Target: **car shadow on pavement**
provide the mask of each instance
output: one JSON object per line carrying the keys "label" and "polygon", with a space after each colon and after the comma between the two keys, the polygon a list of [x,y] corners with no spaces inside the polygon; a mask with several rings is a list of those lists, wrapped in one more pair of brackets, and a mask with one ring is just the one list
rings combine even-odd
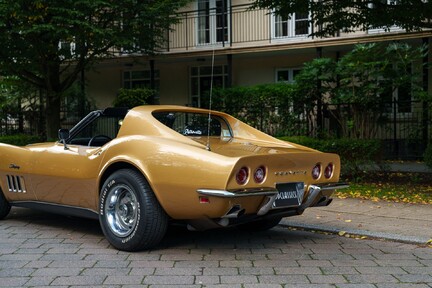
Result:
{"label": "car shadow on pavement", "polygon": [[[301,242],[319,241],[324,237],[330,237],[325,235],[313,233],[305,231],[294,231],[281,226],[277,226],[267,231],[247,231],[231,228],[216,229],[204,231],[188,231],[184,225],[170,225],[164,239],[152,250],[181,249],[191,249],[195,248],[210,249],[242,249],[267,248],[281,244],[293,245],[297,245]],[[10,213],[6,219],[2,221],[2,225],[10,227],[23,227],[27,231],[24,233],[32,233],[46,237],[60,237],[64,236],[73,237],[99,238],[100,248],[103,249],[110,246],[106,242],[98,221],[90,219],[60,215],[31,209],[13,207]]]}

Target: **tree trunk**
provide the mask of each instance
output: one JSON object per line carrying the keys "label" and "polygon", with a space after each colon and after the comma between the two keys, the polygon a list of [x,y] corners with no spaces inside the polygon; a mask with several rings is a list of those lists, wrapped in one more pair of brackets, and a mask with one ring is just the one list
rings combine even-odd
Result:
{"label": "tree trunk", "polygon": [[61,106],[60,95],[59,95],[53,91],[48,91],[46,101],[46,129],[47,141],[56,141],[58,138],[58,129],[62,127],[60,127],[60,108]]}

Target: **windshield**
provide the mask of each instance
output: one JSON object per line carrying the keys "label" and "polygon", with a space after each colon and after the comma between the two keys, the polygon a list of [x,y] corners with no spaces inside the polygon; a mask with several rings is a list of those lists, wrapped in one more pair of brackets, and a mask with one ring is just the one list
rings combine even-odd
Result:
{"label": "windshield", "polygon": [[212,136],[232,138],[232,133],[230,127],[224,119],[218,116],[210,115],[210,122],[209,120],[209,114],[186,112],[153,112],[153,116],[159,121],[170,128],[185,136],[196,137]]}

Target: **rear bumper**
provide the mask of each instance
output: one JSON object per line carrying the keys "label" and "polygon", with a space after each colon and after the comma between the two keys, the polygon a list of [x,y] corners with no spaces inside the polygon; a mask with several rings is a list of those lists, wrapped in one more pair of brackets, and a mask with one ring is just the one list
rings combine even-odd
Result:
{"label": "rear bumper", "polygon": [[[265,199],[256,214],[260,216],[265,215],[270,211],[279,191],[274,188],[262,188],[260,189],[250,189],[231,191],[211,189],[198,189],[197,193],[202,196],[225,198],[249,197],[258,196],[265,196]],[[350,185],[346,183],[327,183],[323,184],[319,184],[309,185],[307,196],[303,200],[300,206],[295,208],[300,212],[304,211],[306,208],[316,206],[323,206],[327,205],[332,201],[329,197],[334,190],[346,188]]]}

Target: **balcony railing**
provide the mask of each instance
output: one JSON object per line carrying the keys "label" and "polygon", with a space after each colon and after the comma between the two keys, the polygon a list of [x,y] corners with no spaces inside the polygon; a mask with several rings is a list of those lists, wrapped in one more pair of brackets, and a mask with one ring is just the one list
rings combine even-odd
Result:
{"label": "balcony railing", "polygon": [[205,11],[192,11],[183,13],[179,15],[179,22],[172,26],[171,30],[167,32],[167,36],[166,52],[174,52],[219,47],[243,47],[269,44],[293,41],[309,41],[313,39],[304,34],[297,34],[299,29],[295,29],[295,25],[306,25],[303,23],[296,22],[294,18],[285,20],[284,22],[275,23],[275,16],[271,11],[264,9],[250,9],[250,5],[236,5],[223,10],[212,9]]}

